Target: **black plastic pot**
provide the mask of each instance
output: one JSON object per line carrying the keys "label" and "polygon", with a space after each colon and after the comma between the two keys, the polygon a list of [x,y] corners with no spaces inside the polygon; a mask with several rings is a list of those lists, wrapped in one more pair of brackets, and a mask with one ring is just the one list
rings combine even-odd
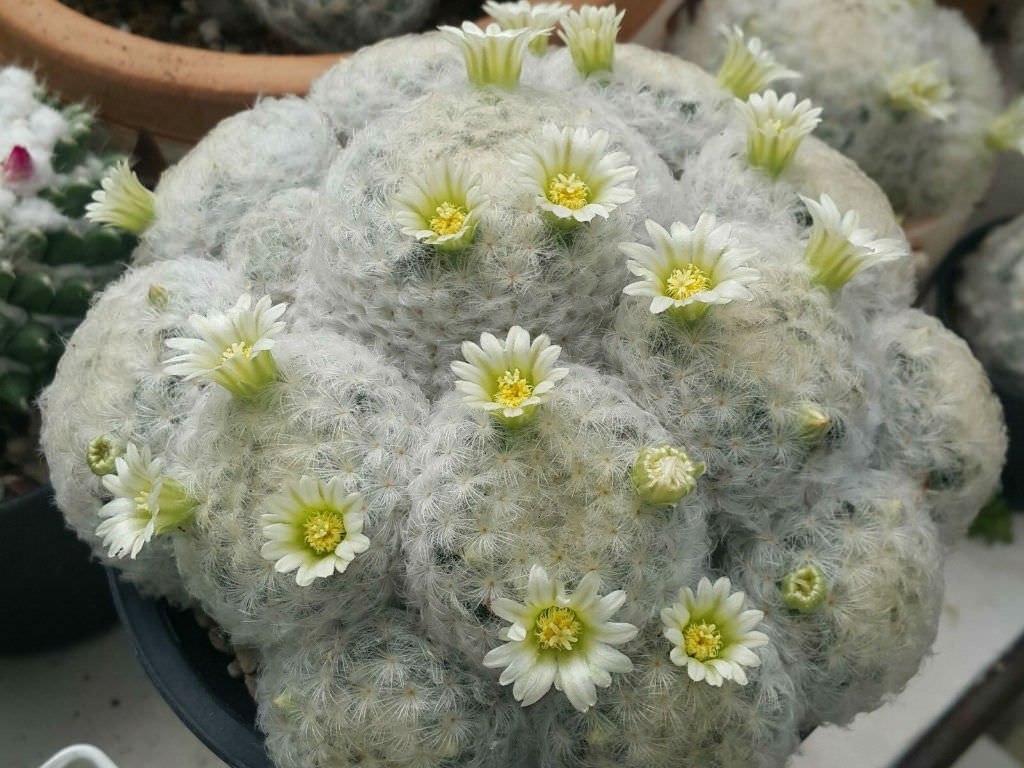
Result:
{"label": "black plastic pot", "polygon": [[[1006,464],[1002,474],[1003,493],[1012,508],[1017,509],[1024,507],[1024,383],[1018,377],[998,368],[986,367],[986,371],[992,383],[993,388],[1002,403],[1009,436],[1009,445]],[[944,260],[936,274],[937,310],[940,319],[952,330],[962,336],[959,324],[955,295],[956,286],[961,278],[965,259],[978,248],[989,233],[1008,221],[1004,219],[992,222],[968,234],[957,243]]]}
{"label": "black plastic pot", "polygon": [[207,631],[199,626],[191,612],[177,610],[164,601],[143,597],[132,585],[119,581],[114,570],[108,569],[109,588],[121,620],[129,634],[138,660],[151,682],[180,719],[207,747],[232,768],[274,768],[265,750],[263,736],[255,726],[256,706],[243,681],[230,676],[227,670],[228,658],[211,645]]}
{"label": "black plastic pot", "polygon": [[114,623],[115,614],[102,566],[91,561],[90,550],[65,525],[62,515],[54,504],[52,486],[46,485],[0,503],[0,644],[0,653],[7,654],[52,650],[86,638]]}

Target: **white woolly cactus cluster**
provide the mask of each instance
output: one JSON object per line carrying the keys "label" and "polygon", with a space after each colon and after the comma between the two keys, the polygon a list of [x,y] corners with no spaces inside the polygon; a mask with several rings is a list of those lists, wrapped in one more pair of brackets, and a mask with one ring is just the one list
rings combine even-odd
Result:
{"label": "white woolly cactus cluster", "polygon": [[681,19],[668,49],[717,73],[720,81],[742,98],[774,81],[825,108],[816,136],[856,161],[884,190],[918,245],[941,257],[990,183],[997,151],[1021,148],[1024,122],[1003,116],[1003,95],[996,67],[974,32],[958,11],[938,7],[933,0],[784,0],[770,4],[754,0],[701,0],[695,20]]}
{"label": "white woolly cactus cluster", "polygon": [[347,51],[368,43],[420,29],[438,5],[438,0],[244,0],[244,4],[271,30],[307,50],[314,51]]}
{"label": "white woolly cactus cluster", "polygon": [[[910,308],[909,247],[882,191],[845,158],[810,135],[822,117],[818,106],[789,94],[757,90],[741,103],[706,71],[668,55],[616,43],[617,9],[489,8],[508,28],[465,26],[367,48],[323,76],[308,99],[269,100],[223,123],[159,183],[132,272],[98,301],[44,399],[45,442],[59,475],[55,485],[75,527],[148,589],[198,600],[233,636],[261,649],[260,722],[279,766],[520,766],[781,765],[805,728],[871,708],[913,675],[936,630],[943,543],[954,540],[994,487],[1006,445],[998,405],[964,344]],[[559,18],[565,48],[536,45]]]}
{"label": "white woolly cactus cluster", "polygon": [[987,367],[1007,377],[1024,377],[1024,217],[1019,217],[991,231],[974,253],[968,255],[963,263],[962,277],[956,288],[957,323],[979,358]]}

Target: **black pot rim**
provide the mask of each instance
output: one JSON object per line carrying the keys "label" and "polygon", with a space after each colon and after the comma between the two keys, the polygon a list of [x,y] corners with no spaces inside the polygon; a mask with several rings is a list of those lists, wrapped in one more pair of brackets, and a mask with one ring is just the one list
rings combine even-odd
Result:
{"label": "black pot rim", "polygon": [[[164,601],[145,597],[133,586],[119,579],[115,569],[107,568],[107,575],[117,612],[130,637],[137,659],[151,682],[178,717],[209,749],[232,768],[274,768],[264,747],[264,738],[253,722],[246,720],[228,708],[187,654],[181,637],[172,620],[173,609]],[[228,658],[223,657],[224,678],[228,677],[226,669]]]}

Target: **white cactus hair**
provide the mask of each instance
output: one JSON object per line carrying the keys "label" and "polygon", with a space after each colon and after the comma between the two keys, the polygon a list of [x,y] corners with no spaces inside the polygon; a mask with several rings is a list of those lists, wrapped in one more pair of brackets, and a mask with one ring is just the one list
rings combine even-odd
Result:
{"label": "white cactus hair", "polygon": [[[907,241],[883,192],[844,157],[809,135],[774,179],[746,160],[747,128],[734,99],[707,72],[667,54],[618,45],[611,70],[583,78],[565,48],[525,57],[519,87],[470,84],[458,50],[435,33],[380,43],[336,65],[301,99],[266,100],[223,123],[164,178],[156,191],[156,215],[127,278],[102,297],[71,344],[57,381],[43,398],[46,446],[69,521],[94,547],[101,483],[85,463],[88,440],[112,432],[151,448],[197,502],[193,521],[146,544],[125,574],[153,590],[197,600],[237,639],[258,647],[265,661],[257,697],[269,752],[280,768],[350,764],[444,768],[604,768],[678,764],[782,766],[805,727],[845,721],[903,687],[927,651],[936,627],[942,553],[996,485],[1005,444],[998,406],[964,344],[913,309]],[[245,399],[212,382],[165,375],[166,337],[188,335],[188,315],[225,311],[245,292],[289,305],[271,351],[278,373]],[[698,313],[651,311],[651,295],[628,295],[627,253],[647,253],[648,221],[679,230],[714,221],[757,279]],[[361,495],[366,548],[339,571],[306,580],[264,554],[263,503],[302,477]],[[539,653],[570,653],[586,640],[587,608],[573,614],[570,595],[600,582],[599,595],[625,592],[624,604],[594,621],[620,624],[619,657],[586,671],[598,694],[577,709],[553,675],[546,694],[522,707],[513,693],[524,668],[489,669],[484,657],[506,642],[549,642]],[[763,612],[741,674],[717,686],[694,680],[669,655],[728,652],[712,626],[686,625],[668,641],[661,613],[706,578],[731,580],[730,611]],[[598,136],[624,190],[602,216],[554,216],[542,199],[575,211],[593,202],[584,167],[551,167],[525,185],[513,157],[544,138],[544,125],[559,136]],[[888,248],[893,260],[834,278],[824,289],[804,255],[814,223],[806,203],[826,194]],[[440,157],[479,181],[479,197],[423,203],[412,229],[395,214],[397,197]],[[331,549],[345,531],[331,511],[305,502],[289,546]],[[651,493],[633,467],[647,448],[677,457],[676,492]],[[788,573],[812,563],[829,598],[796,611],[783,594]],[[562,350],[531,369],[496,348],[510,338],[524,351],[544,335]],[[526,594],[538,566],[562,592]],[[146,303],[150,282],[166,287],[168,310]],[[460,231],[472,209],[473,230],[448,249],[441,233]],[[491,609],[503,612],[529,604],[539,612],[513,623]],[[649,294],[685,282],[669,273],[643,289]]]}
{"label": "white cactus hair", "polygon": [[[176,553],[186,587],[239,643],[263,643],[328,620],[351,621],[363,613],[372,613],[392,597],[399,544],[399,523],[408,515],[408,483],[413,471],[412,452],[421,443],[426,404],[420,393],[373,353],[348,340],[320,332],[302,332],[281,336],[273,351],[283,380],[267,389],[268,410],[281,416],[272,419],[210,386],[179,431],[174,455],[180,466],[193,468],[192,483],[206,489],[192,529],[176,539]],[[357,555],[344,572],[300,586],[294,573],[272,572],[261,550],[266,539],[262,518],[268,498],[280,493],[305,474],[326,481],[338,477],[346,492],[362,496],[363,532],[370,540],[370,549]],[[260,454],[258,463],[236,462],[233,457]]]}
{"label": "white cactus hair", "polygon": [[[40,405],[43,415],[42,444],[49,460],[57,502],[69,522],[90,545],[102,562],[115,563],[97,543],[98,512],[107,497],[100,478],[91,473],[84,459],[88,444],[96,437],[111,435],[123,442],[148,447],[154,456],[162,456],[173,438],[181,414],[193,410],[198,394],[164,372],[165,339],[185,329],[189,315],[216,307],[227,310],[242,287],[220,264],[206,260],[178,259],[135,270],[107,289],[78,329],[60,362],[54,382],[41,396]],[[125,577],[148,593],[170,597],[181,604],[191,601],[177,573],[170,542],[158,537],[132,560],[115,560]],[[166,290],[167,306],[158,310],[148,301],[149,288],[155,284]]]}

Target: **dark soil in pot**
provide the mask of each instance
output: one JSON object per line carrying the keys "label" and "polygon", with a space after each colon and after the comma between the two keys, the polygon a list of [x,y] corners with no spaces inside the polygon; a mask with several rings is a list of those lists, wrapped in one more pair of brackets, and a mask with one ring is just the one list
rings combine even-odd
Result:
{"label": "dark soil in pot", "polygon": [[[225,25],[202,14],[194,0],[60,0],[63,4],[100,22],[119,29],[160,41],[229,52],[281,54],[298,54],[303,52],[291,43],[262,28],[255,18],[239,9],[238,16],[231,25]],[[240,6],[242,0],[234,0]]]}
{"label": "dark soil in pot", "polygon": [[[306,53],[300,47],[262,27],[255,17],[241,7],[241,0],[233,0],[231,24],[225,24],[204,14],[196,0],[59,0],[65,5],[104,24],[158,41],[228,52],[282,55],[296,55]],[[460,24],[462,20],[480,17],[482,0],[451,0],[443,4],[425,29],[431,29],[440,24]]]}

